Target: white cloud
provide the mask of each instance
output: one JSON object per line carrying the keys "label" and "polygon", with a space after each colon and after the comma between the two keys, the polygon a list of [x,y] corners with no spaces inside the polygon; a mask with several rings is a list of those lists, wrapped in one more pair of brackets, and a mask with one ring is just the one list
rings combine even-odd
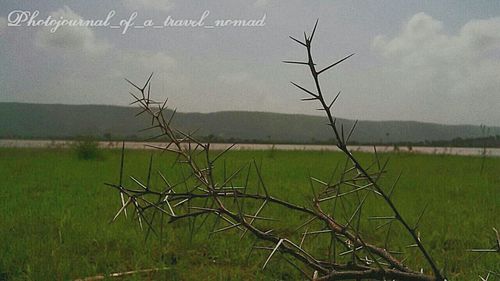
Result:
{"label": "white cloud", "polygon": [[[431,120],[456,123],[475,119],[485,120],[490,113],[491,102],[500,103],[498,92],[500,88],[500,80],[498,76],[500,70],[500,17],[480,20],[472,20],[463,25],[456,34],[446,34],[443,23],[424,13],[418,13],[413,16],[403,27],[400,33],[396,37],[377,36],[373,41],[374,50],[383,57],[384,67],[379,70],[377,75],[380,81],[390,81],[399,87],[392,90],[397,91],[407,99],[413,102],[415,107],[421,108],[425,111],[425,117]],[[452,120],[440,120],[444,115]]]}
{"label": "white cloud", "polygon": [[[70,51],[83,52],[87,54],[96,55],[106,52],[110,46],[105,42],[96,38],[94,32],[90,27],[74,26],[63,26],[58,28],[55,32],[51,32],[51,27],[44,27],[39,30],[36,35],[36,41],[37,45],[46,48],[53,48],[66,51]],[[67,6],[51,13],[50,16],[57,19],[62,18],[75,20],[83,18],[77,14]]]}
{"label": "white cloud", "polygon": [[436,20],[424,13],[420,13],[413,16],[405,26],[399,35],[390,40],[382,36],[376,37],[373,44],[375,48],[383,54],[386,58],[398,60],[408,65],[415,66],[429,64],[436,64],[436,59],[440,62],[446,62],[463,65],[473,63],[468,59],[481,59],[488,50],[497,49],[500,45],[500,18],[493,18],[485,20],[473,20],[465,24],[457,35],[448,35],[444,32],[442,22]]}
{"label": "white cloud", "polygon": [[167,11],[171,10],[174,6],[174,4],[172,0],[124,0],[124,4],[128,9],[135,10],[154,10]]}

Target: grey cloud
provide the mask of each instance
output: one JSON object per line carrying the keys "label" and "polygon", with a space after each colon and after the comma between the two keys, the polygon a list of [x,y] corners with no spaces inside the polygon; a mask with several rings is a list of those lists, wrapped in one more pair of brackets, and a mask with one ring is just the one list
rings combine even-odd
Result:
{"label": "grey cloud", "polygon": [[0,17],[0,35],[2,35],[5,31],[7,27],[7,21],[5,17]]}
{"label": "grey cloud", "polygon": [[[136,9],[141,19],[162,20],[168,14],[176,18],[195,18],[207,8],[212,12],[210,18],[252,18],[267,14],[266,27],[255,29],[213,29],[171,28],[148,30],[132,29],[123,36],[118,30],[91,28],[62,28],[53,34],[38,27],[25,29],[7,28],[1,36],[0,57],[4,71],[0,71],[2,100],[71,103],[127,104],[129,87],[123,78],[142,83],[151,72],[155,73],[152,87],[157,99],[167,98],[182,111],[250,110],[318,114],[313,105],[300,102],[301,93],[289,84],[291,80],[309,88],[313,86],[305,68],[280,64],[282,59],[301,59],[304,55],[303,50],[288,39],[288,35],[301,37],[301,30],[310,31],[316,17],[321,18],[313,55],[322,66],[351,52],[357,55],[324,75],[322,81],[326,94],[331,98],[341,89],[343,93],[334,112],[336,116],[345,118],[414,120],[447,123],[498,124],[500,118],[498,112],[500,81],[499,4],[482,5],[469,3],[457,5],[442,2],[420,5],[389,1],[374,5],[353,1],[318,2],[316,6],[303,1],[254,0],[250,1],[221,0],[204,2],[184,0],[129,1],[123,0],[105,5],[97,0],[62,8],[53,0],[39,6],[42,19],[50,13],[88,19],[105,15],[108,9],[116,9],[115,22],[130,15],[130,9]],[[12,4],[0,15],[5,17],[8,10],[19,8]],[[476,13],[461,13],[466,8]]]}
{"label": "grey cloud", "polygon": [[254,7],[261,8],[267,6],[269,4],[269,0],[256,0],[254,3]]}
{"label": "grey cloud", "polygon": [[127,75],[131,75],[140,74],[144,75],[145,73],[154,72],[158,74],[163,74],[172,72],[176,64],[176,62],[174,58],[162,52],[133,51],[120,51],[115,54],[113,60],[115,64],[111,67],[114,75],[124,77]]}
{"label": "grey cloud", "polygon": [[250,79],[251,77],[251,75],[249,73],[245,72],[235,72],[231,73],[223,73],[219,75],[218,76],[218,80],[221,82],[228,84],[236,84],[241,83]]}

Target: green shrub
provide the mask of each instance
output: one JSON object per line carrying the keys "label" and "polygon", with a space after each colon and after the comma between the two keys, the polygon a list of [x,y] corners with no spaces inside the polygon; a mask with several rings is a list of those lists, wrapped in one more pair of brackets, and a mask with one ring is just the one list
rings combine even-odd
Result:
{"label": "green shrub", "polygon": [[102,158],[102,155],[98,145],[97,141],[91,138],[83,138],[79,140],[77,140],[74,144],[73,149],[74,149],[78,158],[78,159],[85,160],[89,160],[98,159]]}

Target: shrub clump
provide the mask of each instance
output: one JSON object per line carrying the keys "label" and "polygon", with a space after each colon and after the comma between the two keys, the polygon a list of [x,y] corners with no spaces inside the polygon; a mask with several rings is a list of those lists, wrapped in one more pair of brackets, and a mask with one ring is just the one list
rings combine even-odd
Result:
{"label": "shrub clump", "polygon": [[101,150],[100,149],[97,141],[89,137],[88,137],[77,140],[74,144],[73,148],[77,155],[78,159],[85,160],[91,160],[98,159],[102,158]]}

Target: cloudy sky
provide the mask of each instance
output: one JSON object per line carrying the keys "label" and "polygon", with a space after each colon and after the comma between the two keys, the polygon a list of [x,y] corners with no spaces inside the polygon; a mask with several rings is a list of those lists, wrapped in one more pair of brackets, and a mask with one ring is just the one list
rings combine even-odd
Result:
{"label": "cloudy sky", "polygon": [[[171,0],[61,1],[0,1],[0,102],[16,102],[126,105],[130,102],[129,87],[123,78],[142,83],[154,71],[153,89],[158,100],[169,96],[170,104],[185,112],[208,112],[228,110],[241,110],[315,114],[314,105],[298,102],[302,95],[288,83],[293,80],[311,88],[312,84],[306,69],[300,66],[282,64],[281,60],[305,58],[304,49],[291,41],[288,36],[301,37],[303,31],[310,31],[317,17],[319,21],[314,50],[317,63],[322,67],[352,52],[356,55],[322,77],[324,89],[331,97],[341,89],[343,93],[335,109],[335,116],[365,120],[413,120],[453,124],[500,125],[500,1],[300,1],[296,0],[208,1]],[[110,25],[117,25],[137,10],[136,26],[149,19],[160,25],[169,16],[173,19],[199,19],[205,10],[210,12],[203,24],[212,25],[217,19],[261,19],[265,14],[265,27],[226,27],[208,28],[200,27],[130,28],[124,35],[122,28],[98,27],[62,27],[53,32],[47,27],[7,26],[12,10],[39,11],[38,20],[50,17],[57,19],[105,19],[111,9],[115,11]]]}

